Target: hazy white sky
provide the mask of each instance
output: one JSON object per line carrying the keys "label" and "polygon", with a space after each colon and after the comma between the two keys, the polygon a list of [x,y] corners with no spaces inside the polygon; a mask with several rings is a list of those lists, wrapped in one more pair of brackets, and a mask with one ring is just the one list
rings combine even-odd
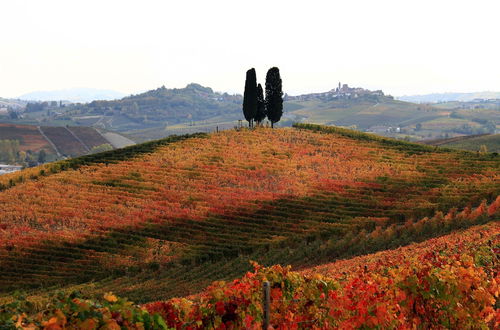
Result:
{"label": "hazy white sky", "polygon": [[112,89],[127,93],[136,93],[164,85],[168,87],[184,87],[187,83],[196,82],[219,91],[243,93],[245,70],[256,67],[259,82],[264,82],[266,70],[272,66],[280,67],[284,91],[293,94],[329,90],[341,81],[353,86],[380,89],[393,95],[454,91],[500,91],[500,0],[376,0],[308,1],[170,0],[159,1],[63,0],[0,0],[0,97],[15,97],[31,91],[84,87]]}

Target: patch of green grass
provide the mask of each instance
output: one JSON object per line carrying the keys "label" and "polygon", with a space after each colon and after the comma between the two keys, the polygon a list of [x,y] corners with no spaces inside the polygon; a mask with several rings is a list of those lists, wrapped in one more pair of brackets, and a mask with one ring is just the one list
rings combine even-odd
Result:
{"label": "patch of green grass", "polygon": [[483,144],[486,148],[486,151],[500,153],[500,134],[495,134],[493,135],[488,135],[471,138],[464,138],[464,139],[443,144],[443,146],[448,147],[454,149],[466,150],[475,151],[480,151]]}

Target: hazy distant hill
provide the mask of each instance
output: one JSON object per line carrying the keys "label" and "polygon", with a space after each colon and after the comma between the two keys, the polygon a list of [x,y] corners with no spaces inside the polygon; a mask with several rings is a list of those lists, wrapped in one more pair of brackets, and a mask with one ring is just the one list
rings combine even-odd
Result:
{"label": "hazy distant hill", "polygon": [[49,91],[38,91],[25,94],[21,95],[19,98],[24,100],[35,101],[56,101],[63,100],[67,101],[84,103],[89,102],[96,100],[112,100],[122,98],[127,94],[111,90],[106,90],[90,88],[72,88],[70,89],[59,90]]}
{"label": "hazy distant hill", "polygon": [[15,99],[11,99],[1,98],[0,96],[0,108],[4,108],[17,109],[21,108],[25,106],[27,102],[22,100]]}
{"label": "hazy distant hill", "polygon": [[500,99],[500,92],[474,92],[472,93],[437,93],[421,95],[414,95],[397,97],[397,99],[404,101],[418,103],[434,103],[438,102],[459,101],[471,101],[475,99]]}

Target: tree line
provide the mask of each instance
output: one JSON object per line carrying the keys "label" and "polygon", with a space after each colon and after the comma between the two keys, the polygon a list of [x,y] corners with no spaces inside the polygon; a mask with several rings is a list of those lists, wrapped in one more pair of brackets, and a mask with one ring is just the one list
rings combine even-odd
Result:
{"label": "tree line", "polygon": [[19,140],[12,139],[14,140],[0,140],[0,162],[12,165],[17,164],[30,167],[36,166],[46,161],[47,154],[43,149],[38,152],[30,151],[32,150],[22,151],[20,148],[20,144]]}
{"label": "tree line", "polygon": [[264,96],[264,92],[261,84],[257,84],[256,73],[254,68],[249,69],[246,73],[245,87],[243,101],[243,113],[245,118],[249,123],[249,127],[254,127],[255,123],[259,126],[266,117],[271,123],[271,127],[274,127],[274,124],[280,120],[283,113],[283,101],[282,82],[279,70],[277,67],[272,67],[267,71],[265,86],[265,99]]}

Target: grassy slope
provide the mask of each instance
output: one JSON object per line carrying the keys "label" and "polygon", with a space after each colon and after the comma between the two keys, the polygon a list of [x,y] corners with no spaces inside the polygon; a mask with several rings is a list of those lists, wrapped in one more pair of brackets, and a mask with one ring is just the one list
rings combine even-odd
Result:
{"label": "grassy slope", "polygon": [[438,145],[444,147],[455,149],[463,150],[476,151],[480,151],[482,145],[486,146],[488,152],[493,152],[500,153],[500,134],[491,134],[493,135],[470,136],[466,136],[449,139],[437,140],[429,141],[424,143],[431,145]]}
{"label": "grassy slope", "polygon": [[[496,178],[498,159],[490,155],[454,152],[377,137],[352,131],[312,126],[299,126],[305,130],[267,130],[228,132],[177,142],[171,139],[63,162],[44,167],[44,176],[36,175],[31,178],[21,172],[25,182],[0,194],[4,201],[1,221],[4,229],[3,241],[7,248],[0,253],[0,277],[6,297],[13,289],[31,289],[38,294],[62,287],[68,290],[76,287],[92,294],[111,290],[139,301],[147,301],[196,292],[214,280],[239,276],[250,268],[249,258],[267,265],[285,263],[303,267],[357,254],[361,254],[442,234],[453,227],[427,232],[424,236],[400,238],[377,246],[351,244],[354,238],[379,226],[395,225],[452,208],[479,204],[482,199],[492,200],[500,193]],[[38,243],[23,247],[23,242],[9,240],[9,232],[21,224],[28,241]],[[174,209],[163,209],[166,198],[181,212],[172,217],[167,215]],[[38,205],[23,214],[22,200],[29,203],[35,197]],[[101,226],[88,227],[98,215]],[[50,223],[62,215],[67,220]],[[72,226],[65,228],[64,222],[70,219]],[[208,213],[202,210],[207,206],[214,206]],[[136,222],[137,217],[143,217],[145,222]],[[35,196],[27,195],[28,191],[36,191]],[[95,203],[88,208],[84,203]]]}
{"label": "grassy slope", "polygon": [[[372,100],[369,101],[365,100],[336,101],[325,102],[318,100],[314,101],[292,102],[290,113],[306,117],[305,121],[320,124],[337,124],[345,126],[355,125],[360,128],[367,128],[378,125],[389,125],[396,126],[409,120],[424,119],[431,117],[441,116],[441,112],[428,106],[409,103],[395,100],[384,99],[379,102]],[[302,108],[293,110],[299,106]]]}
{"label": "grassy slope", "polygon": [[[372,100],[326,101],[321,100],[297,101],[285,102],[285,109],[287,116],[292,118],[296,122],[305,122],[329,125],[351,126],[364,130],[373,130],[379,134],[395,137],[402,139],[407,137],[415,141],[441,138],[445,136],[451,136],[460,135],[460,130],[464,127],[470,127],[479,132],[485,129],[483,125],[487,122],[498,125],[500,118],[500,111],[496,109],[448,109],[433,105],[417,104],[383,98],[378,101]],[[401,133],[386,132],[384,128],[401,127]],[[421,129],[417,131],[416,125],[421,124]]]}
{"label": "grassy slope", "polygon": [[500,134],[496,134],[494,135],[490,135],[478,137],[471,139],[460,141],[453,142],[445,145],[447,147],[455,149],[461,149],[475,151],[479,151],[482,145],[486,146],[488,152],[495,152],[500,153]]}

